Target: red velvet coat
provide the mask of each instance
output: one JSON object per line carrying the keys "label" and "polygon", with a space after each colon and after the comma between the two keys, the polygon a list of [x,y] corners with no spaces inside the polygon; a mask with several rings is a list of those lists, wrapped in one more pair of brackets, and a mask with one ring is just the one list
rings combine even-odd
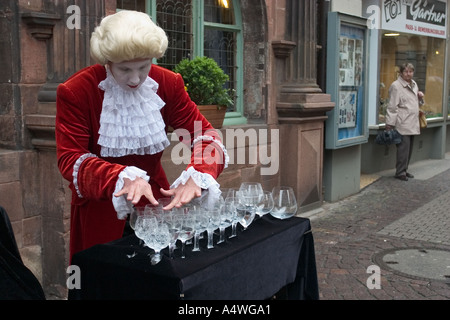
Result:
{"label": "red velvet coat", "polygon": [[[58,167],[64,178],[69,181],[72,193],[70,231],[70,256],[77,252],[99,243],[105,243],[120,238],[125,224],[125,220],[119,220],[112,203],[112,197],[119,174],[126,166],[135,166],[147,172],[156,199],[161,196],[159,188],[169,189],[169,183],[161,164],[162,152],[154,155],[132,155],[116,158],[100,158],[101,145],[98,145],[100,121],[104,93],[97,85],[106,78],[106,69],[100,65],[93,65],[78,72],[57,88],[56,137]],[[191,141],[183,142],[191,144],[195,137],[212,128],[210,124],[197,109],[195,103],[191,101],[184,88],[184,83],[181,76],[153,64],[149,76],[159,84],[158,94],[166,104],[160,111],[166,124],[176,129],[183,128],[191,132]],[[216,179],[223,169],[223,154],[221,149],[216,147],[219,152],[212,153],[216,160],[213,165],[204,162],[200,153],[192,155],[190,166],[194,166],[197,171],[209,173]],[[87,152],[98,156],[88,158],[82,162],[78,172],[78,187],[82,197],[78,196],[73,183],[73,168],[76,161]],[[203,132],[194,132],[194,121],[202,121]],[[145,204],[146,199],[141,199],[140,205]],[[207,142],[203,142],[203,149],[207,146]]]}

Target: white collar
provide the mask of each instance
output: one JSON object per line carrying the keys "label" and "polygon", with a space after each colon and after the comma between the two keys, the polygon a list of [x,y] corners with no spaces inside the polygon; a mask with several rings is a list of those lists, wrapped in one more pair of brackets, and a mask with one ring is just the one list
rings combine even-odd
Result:
{"label": "white collar", "polygon": [[107,68],[107,78],[99,83],[99,88],[105,92],[104,97],[100,120],[99,138],[98,143],[101,147],[101,156],[106,157],[120,157],[133,154],[141,155],[148,154],[155,154],[162,151],[170,144],[165,131],[165,124],[160,112],[160,110],[166,103],[157,95],[158,83],[149,77],[135,90],[124,90],[116,81],[113,76]]}

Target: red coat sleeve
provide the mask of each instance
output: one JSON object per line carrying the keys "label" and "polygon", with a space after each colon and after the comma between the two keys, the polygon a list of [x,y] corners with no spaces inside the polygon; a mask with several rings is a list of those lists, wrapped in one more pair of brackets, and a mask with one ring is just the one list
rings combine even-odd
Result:
{"label": "red coat sleeve", "polygon": [[[100,200],[111,199],[119,173],[124,169],[124,165],[107,162],[97,156],[100,150],[97,144],[99,124],[99,109],[102,105],[102,95],[98,88],[99,81],[93,68],[88,68],[57,88],[57,108],[55,130],[56,137],[58,167],[64,178],[71,182],[70,187],[73,192],[73,201],[78,203],[89,199]],[[73,181],[74,166],[78,159],[85,154],[92,155],[82,162],[78,169],[77,176],[77,182],[78,190],[83,198],[78,198]]]}

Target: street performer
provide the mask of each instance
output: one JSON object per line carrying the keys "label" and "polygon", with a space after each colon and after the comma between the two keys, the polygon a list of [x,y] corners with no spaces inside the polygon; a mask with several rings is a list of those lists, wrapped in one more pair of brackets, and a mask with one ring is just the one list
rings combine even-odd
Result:
{"label": "street performer", "polygon": [[[164,31],[153,22],[147,14],[134,11],[121,11],[104,18],[92,34],[90,46],[91,55],[98,63],[78,71],[57,88],[56,138],[58,167],[63,177],[69,181],[72,193],[70,231],[70,256],[93,245],[108,242],[122,237],[127,216],[135,206],[158,205],[157,200],[164,197],[173,199],[164,209],[181,206],[200,196],[203,190],[208,190],[210,194],[221,194],[216,179],[226,166],[226,151],[216,131],[198,110],[197,105],[188,97],[181,75],[152,64],[152,59],[162,58],[167,48],[168,40]],[[190,163],[177,180],[170,185],[161,164],[161,158],[164,150],[170,143],[167,137],[168,126],[191,133],[189,139],[183,138],[182,142],[191,145],[193,150]]]}

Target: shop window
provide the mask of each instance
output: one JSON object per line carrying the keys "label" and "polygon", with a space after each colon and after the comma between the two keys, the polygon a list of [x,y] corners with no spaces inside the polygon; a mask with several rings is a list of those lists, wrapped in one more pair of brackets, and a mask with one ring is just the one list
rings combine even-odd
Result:
{"label": "shop window", "polygon": [[[396,80],[399,74],[399,66],[407,62],[412,63],[415,67],[414,79],[417,83],[420,90],[424,92],[425,96],[425,104],[421,108],[426,112],[427,118],[442,117],[444,109],[443,104],[445,59],[445,39],[421,36],[411,34],[393,33],[385,32],[382,36],[380,62],[380,79],[379,96],[380,98],[378,116],[379,123],[384,123],[389,96],[389,88],[392,82]],[[444,111],[447,112],[447,106]]]}
{"label": "shop window", "polygon": [[169,40],[169,45],[164,57],[156,62],[160,65],[171,70],[183,59],[198,56],[207,56],[214,59],[230,78],[226,86],[234,92],[234,105],[228,109],[226,121],[227,124],[241,124],[247,122],[243,116],[243,58],[242,27],[239,9],[238,0],[117,0],[117,9],[137,10],[148,13],[167,33]]}
{"label": "shop window", "polygon": [[447,79],[448,77],[447,86],[447,97],[446,101],[447,105],[447,117],[449,117],[450,119],[450,78],[448,75]]}
{"label": "shop window", "polygon": [[[232,92],[236,92],[238,75],[237,72],[237,58],[235,52],[237,52],[238,30],[232,26],[236,25],[233,3],[233,0],[204,0],[204,25],[203,54],[214,59],[229,76],[230,80],[226,85]],[[233,105],[228,111],[236,111]],[[235,95],[234,100],[237,100]]]}
{"label": "shop window", "polygon": [[144,12],[145,10],[145,1],[141,0],[117,0],[117,8],[123,10],[132,10]]}
{"label": "shop window", "polygon": [[193,40],[194,34],[192,0],[176,1],[170,1],[158,0],[156,3],[156,16],[157,24],[166,31],[169,41],[168,48],[164,57],[159,60],[158,64],[171,70],[183,59],[192,57],[194,54],[194,44]]}

